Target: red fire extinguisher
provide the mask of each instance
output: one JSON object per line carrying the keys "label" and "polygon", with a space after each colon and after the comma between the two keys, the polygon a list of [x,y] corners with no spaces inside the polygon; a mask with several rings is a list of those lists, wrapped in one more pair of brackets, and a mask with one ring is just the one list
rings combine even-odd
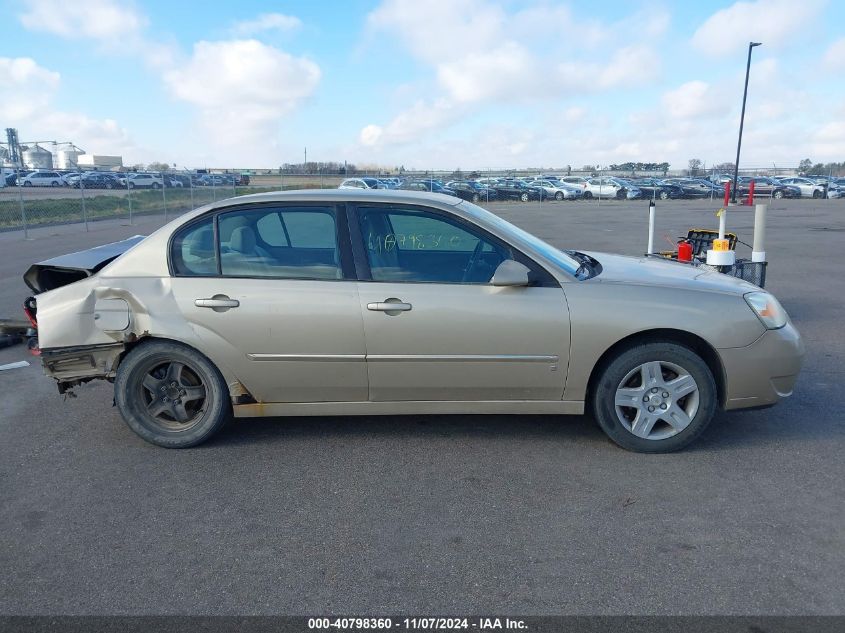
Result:
{"label": "red fire extinguisher", "polygon": [[693,247],[691,242],[685,240],[678,243],[678,261],[683,261],[688,262],[692,261],[693,255]]}

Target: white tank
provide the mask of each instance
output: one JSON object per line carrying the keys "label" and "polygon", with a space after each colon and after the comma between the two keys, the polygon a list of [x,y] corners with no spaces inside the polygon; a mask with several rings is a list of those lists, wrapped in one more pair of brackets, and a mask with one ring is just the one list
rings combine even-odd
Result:
{"label": "white tank", "polygon": [[45,169],[49,170],[53,168],[53,157],[50,151],[37,145],[35,145],[22,152],[22,159],[25,166],[30,169]]}
{"label": "white tank", "polygon": [[76,169],[78,164],[78,157],[86,152],[79,150],[60,150],[57,155],[58,169],[67,170]]}

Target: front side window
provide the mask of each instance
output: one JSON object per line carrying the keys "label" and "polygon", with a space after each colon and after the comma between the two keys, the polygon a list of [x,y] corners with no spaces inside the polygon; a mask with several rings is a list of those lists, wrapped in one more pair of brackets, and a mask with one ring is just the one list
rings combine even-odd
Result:
{"label": "front side window", "polygon": [[219,247],[222,275],[227,276],[288,278],[305,279],[343,279],[334,208],[304,206],[239,210],[220,214],[218,221]]}
{"label": "front side window", "polygon": [[431,211],[399,208],[359,208],[358,217],[373,281],[483,284],[489,282],[499,264],[506,259],[514,258],[509,247],[456,220]]}

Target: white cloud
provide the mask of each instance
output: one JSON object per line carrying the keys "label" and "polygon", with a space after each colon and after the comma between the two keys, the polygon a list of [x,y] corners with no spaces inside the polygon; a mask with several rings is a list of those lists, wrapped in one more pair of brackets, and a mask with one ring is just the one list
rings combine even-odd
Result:
{"label": "white cloud", "polygon": [[146,18],[137,11],[131,3],[119,3],[113,0],[87,0],[81,3],[68,2],[64,0],[29,0],[24,11],[19,16],[21,23],[30,30],[46,32],[72,39],[82,39],[87,38],[110,43],[118,42],[123,38],[136,36],[147,24]]}
{"label": "white cloud", "polygon": [[692,45],[704,54],[714,57],[731,55],[746,48],[750,41],[759,41],[768,47],[777,48],[784,45],[791,39],[806,29],[810,32],[818,26],[817,18],[825,4],[825,0],[804,0],[799,4],[794,0],[758,0],[750,2],[740,1],[713,14],[697,29],[692,38]]}
{"label": "white cloud", "polygon": [[1,57],[0,62],[0,91],[4,96],[0,101],[0,119],[7,119],[21,121],[33,116],[35,112],[47,106],[60,82],[60,74],[39,66],[32,58],[15,58]]}
{"label": "white cloud", "polygon": [[845,38],[841,38],[831,44],[825,53],[823,60],[824,65],[827,69],[835,71],[845,71]]}
{"label": "white cloud", "polygon": [[40,138],[50,138],[60,141],[73,141],[88,152],[115,153],[134,147],[127,132],[112,119],[94,119],[83,114],[58,110],[53,105],[61,80],[59,73],[46,69],[30,58],[16,58],[0,57],[0,93],[5,96],[0,101],[0,118],[5,124],[18,128],[23,142],[35,135]]}
{"label": "white cloud", "polygon": [[[412,106],[394,117],[384,128],[372,123],[359,134],[361,142],[369,146],[412,141],[486,106],[503,103],[538,101],[641,83],[659,73],[660,59],[643,38],[659,36],[671,22],[667,14],[657,11],[644,28],[633,35],[624,19],[605,25],[586,16],[576,15],[567,6],[539,4],[511,13],[489,0],[433,0],[424,4],[414,0],[385,0],[367,18],[367,28],[371,38],[385,33],[394,37],[414,58],[430,68],[441,93],[432,99],[415,101]],[[612,45],[624,36],[629,45],[622,47]],[[555,37],[538,37],[538,32],[544,35],[553,32]],[[400,132],[401,124],[408,127]],[[636,76],[630,68],[637,68]]]}
{"label": "white cloud", "polygon": [[813,134],[810,152],[817,160],[828,160],[827,157],[831,157],[830,160],[840,160],[845,153],[845,122],[839,120],[832,121],[824,125]]}
{"label": "white cloud", "polygon": [[178,66],[164,74],[164,80],[174,97],[198,107],[210,141],[221,145],[238,146],[247,151],[251,148],[257,152],[270,146],[277,135],[277,128],[282,118],[313,93],[320,80],[321,72],[317,64],[304,57],[295,57],[279,49],[251,39],[222,41],[201,41],[194,44],[193,54],[187,63]]}
{"label": "white cloud", "polygon": [[22,25],[30,31],[42,32],[73,40],[90,40],[109,53],[127,54],[141,57],[151,67],[162,67],[173,63],[176,53],[173,46],[146,38],[145,33],[148,22],[147,17],[136,9],[132,2],[119,2],[115,0],[87,0],[82,3],[75,3],[64,0],[29,0],[25,9],[18,17]]}
{"label": "white cloud", "polygon": [[584,107],[578,106],[570,106],[563,113],[562,119],[567,123],[576,123],[585,119],[587,111]]}
{"label": "white cloud", "polygon": [[384,127],[374,124],[369,124],[362,129],[359,136],[360,141],[363,145],[372,147],[382,144],[407,143],[418,140],[429,131],[450,123],[458,118],[463,113],[463,108],[446,99],[440,99],[431,104],[423,101],[416,102],[413,106],[399,114]]}
{"label": "white cloud", "polygon": [[677,88],[666,92],[662,96],[661,101],[666,114],[675,119],[699,119],[726,116],[730,111],[730,106],[726,102],[723,94],[717,94],[711,85],[698,79],[683,84]]}
{"label": "white cloud", "polygon": [[299,18],[279,13],[264,13],[254,19],[241,21],[235,23],[232,29],[233,33],[239,36],[247,36],[268,31],[290,31],[295,30],[301,27],[302,23]]}
{"label": "white cloud", "polygon": [[[30,0],[19,16],[22,25],[30,30],[50,33],[68,39],[83,39],[91,41],[110,54],[117,53],[138,57],[159,74],[162,81],[174,97],[198,108],[203,140],[197,144],[215,147],[240,148],[248,157],[266,156],[277,147],[278,125],[302,100],[311,95],[319,82],[322,71],[315,63],[303,57],[295,57],[277,48],[243,37],[230,40],[196,42],[189,56],[179,51],[177,47],[154,40],[146,35],[147,17],[136,9],[132,0],[87,0],[80,5],[56,0]],[[44,120],[66,126],[59,137],[106,139],[122,133],[113,121],[100,121],[55,112]],[[265,13],[254,19],[235,24],[233,29],[242,34],[298,28],[302,24],[298,18],[277,13]],[[37,91],[27,100],[11,100],[19,107],[43,98]]]}

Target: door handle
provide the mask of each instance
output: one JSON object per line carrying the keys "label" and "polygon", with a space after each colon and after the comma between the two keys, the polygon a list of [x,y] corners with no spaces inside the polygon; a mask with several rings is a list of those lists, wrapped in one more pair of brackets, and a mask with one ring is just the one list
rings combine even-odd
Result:
{"label": "door handle", "polygon": [[195,307],[212,308],[236,308],[240,305],[238,300],[220,297],[215,297],[211,298],[195,299]]}
{"label": "door handle", "polygon": [[413,308],[411,304],[397,301],[386,301],[384,302],[373,302],[367,304],[367,309],[371,311],[390,312],[400,312],[409,311]]}

